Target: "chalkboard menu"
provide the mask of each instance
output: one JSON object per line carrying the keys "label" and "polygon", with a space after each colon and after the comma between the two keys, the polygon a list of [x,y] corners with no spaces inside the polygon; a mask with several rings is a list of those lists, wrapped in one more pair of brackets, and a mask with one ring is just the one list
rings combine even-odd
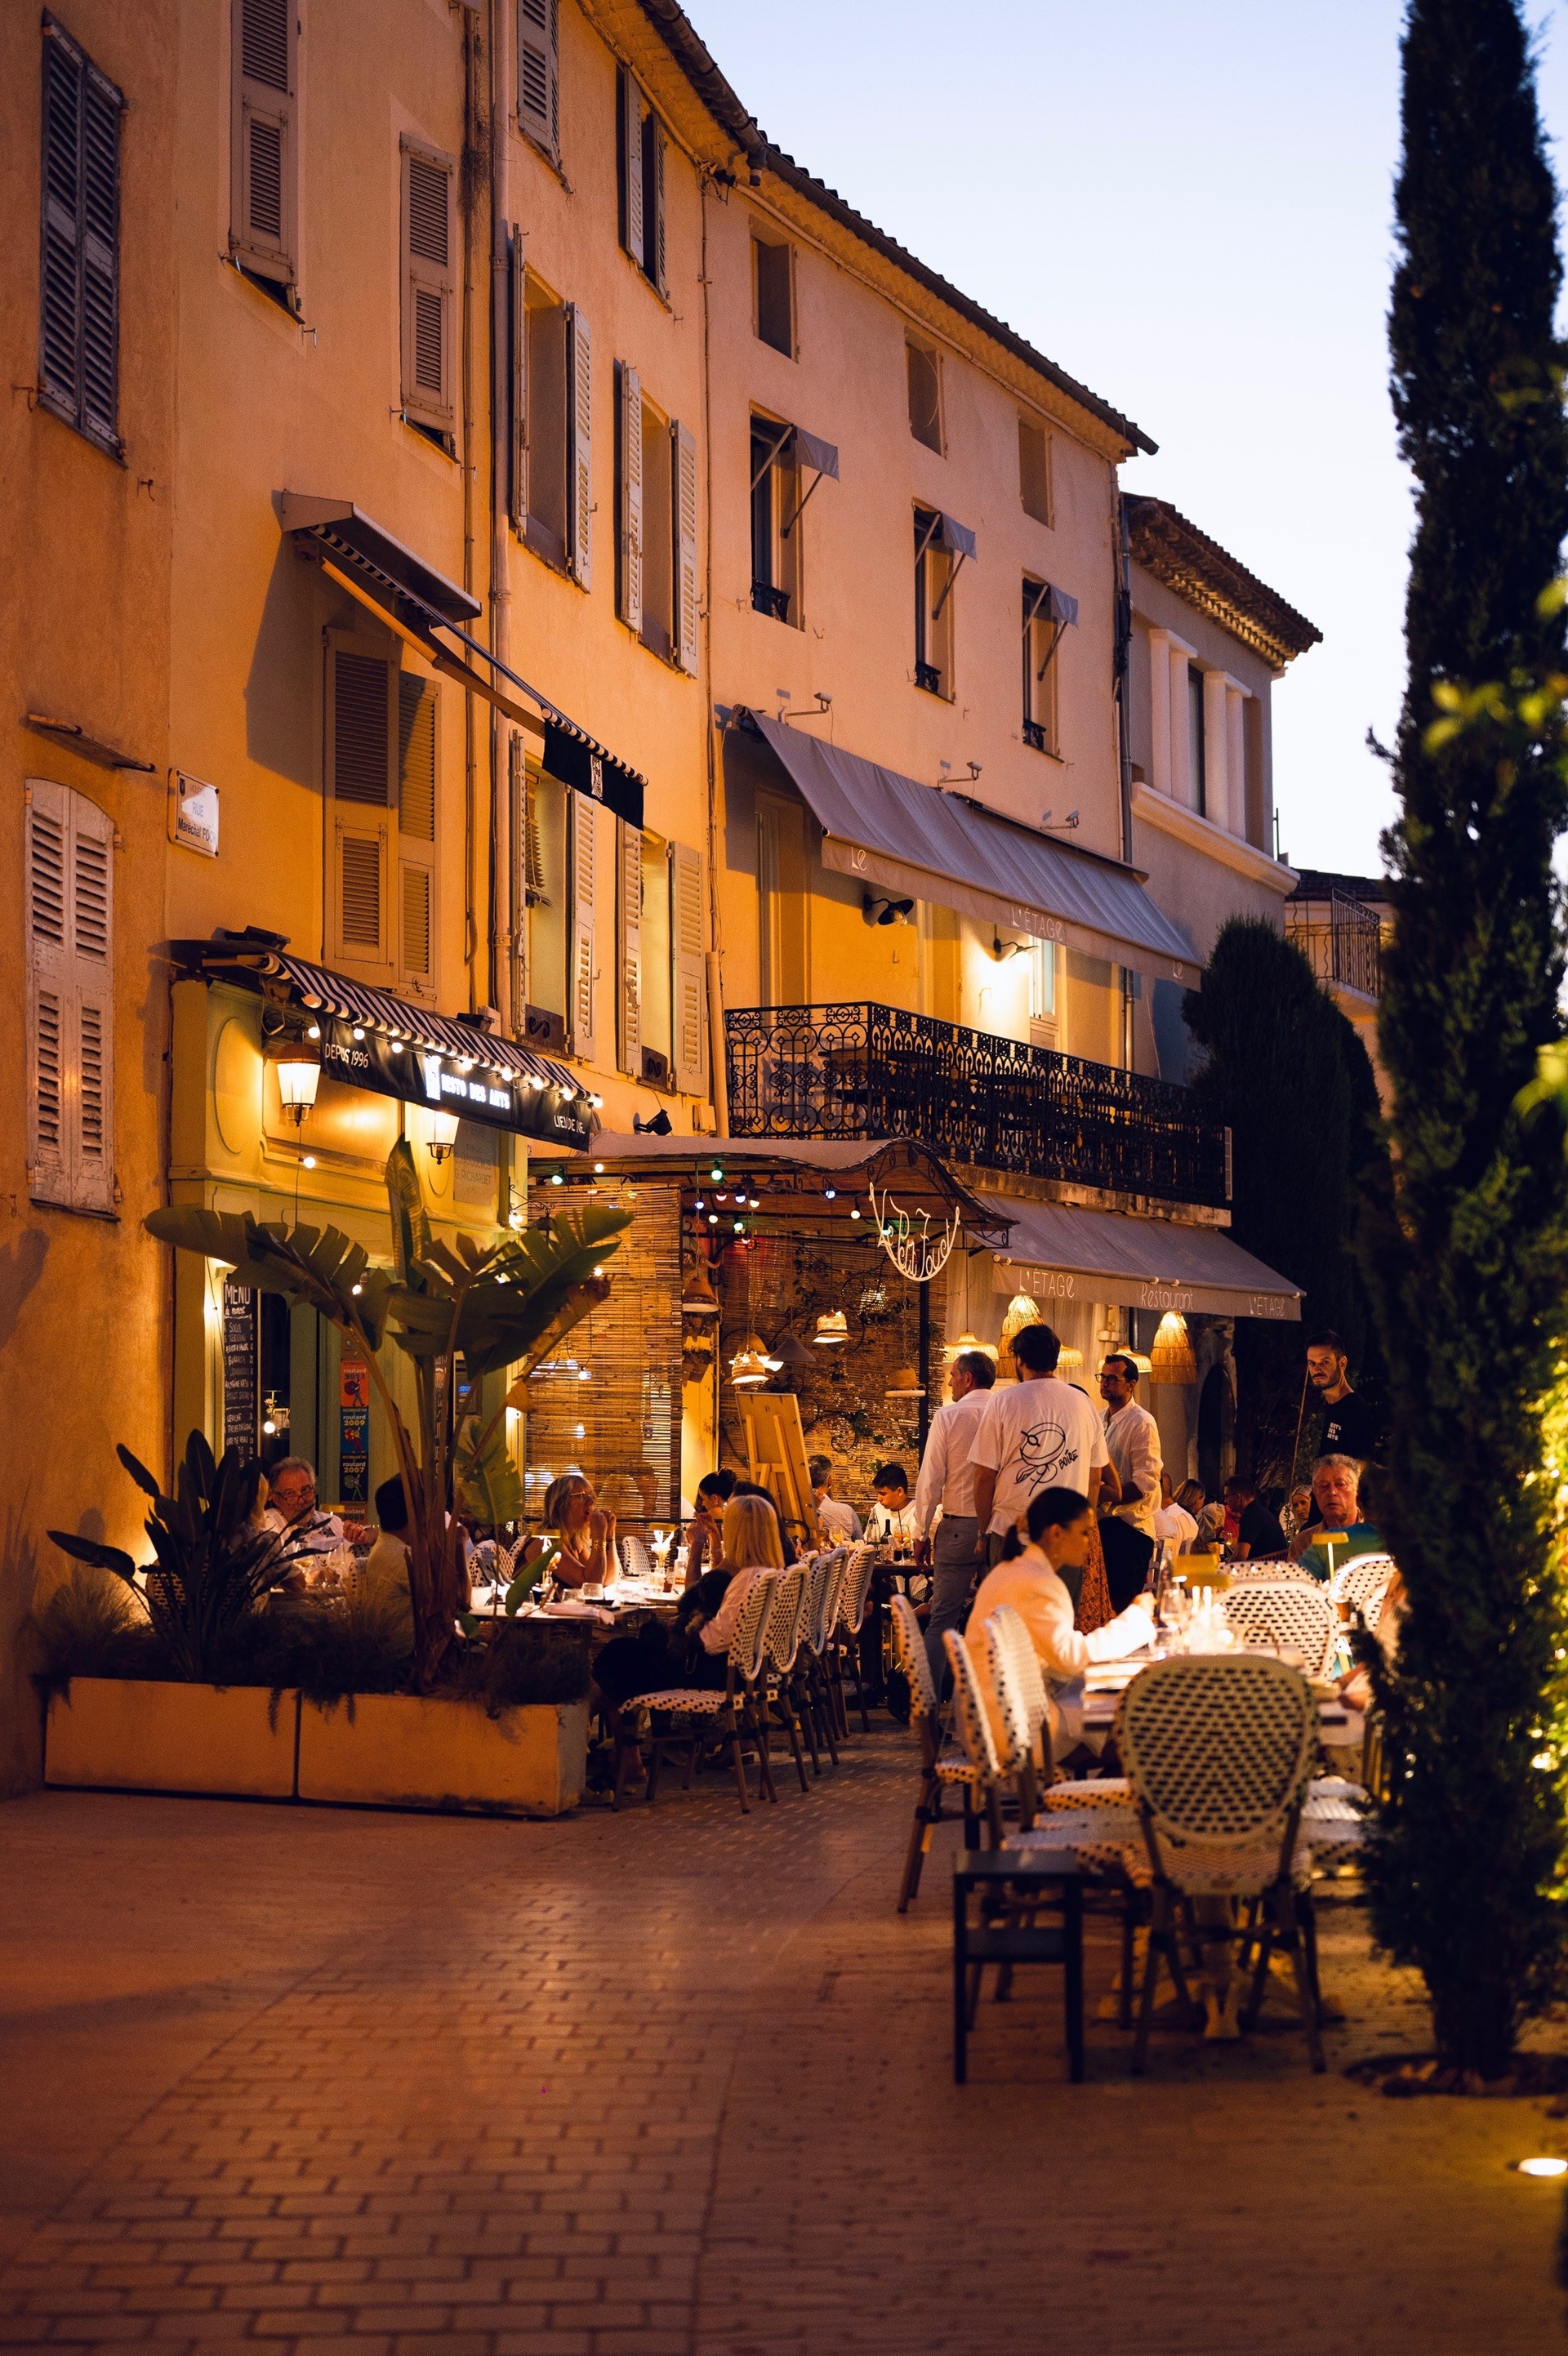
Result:
{"label": "chalkboard menu", "polygon": [[254,1290],[225,1280],[222,1295],[223,1394],[223,1448],[237,1447],[246,1460],[255,1456],[258,1446],[259,1341],[258,1297]]}

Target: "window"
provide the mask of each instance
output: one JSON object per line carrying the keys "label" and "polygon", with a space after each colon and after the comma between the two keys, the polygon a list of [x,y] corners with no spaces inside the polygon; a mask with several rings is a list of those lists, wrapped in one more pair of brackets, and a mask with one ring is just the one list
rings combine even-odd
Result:
{"label": "window", "polygon": [[404,141],[403,148],[403,196],[402,395],[404,418],[446,447],[454,446],[456,290],[453,267],[453,168],[451,158]]}
{"label": "window", "polygon": [[328,712],[328,903],[324,928],[327,957],[357,976],[424,998],[434,998],[437,985],[436,846],[438,839],[439,690],[423,675],[403,671],[377,642],[334,632],[329,641]]}
{"label": "window", "polygon": [[917,507],[914,518],[914,552],[915,682],[920,688],[950,700],[952,693],[952,589],[961,555],[954,558],[943,530],[946,519],[937,513]]}
{"label": "window", "polygon": [[603,806],[578,792],[567,791],[570,896],[568,908],[567,1030],[572,1053],[590,1063],[597,1061],[597,984],[599,977],[598,925],[602,902],[607,916],[613,905],[616,819]]}
{"label": "window", "polygon": [[695,444],[681,422],[668,420],[645,397],[638,372],[627,363],[616,364],[617,612],[651,650],[690,672],[696,667]]}
{"label": "window", "polygon": [[794,448],[794,429],[789,425],[769,418],[753,417],[750,436],[750,495],[752,567],[751,604],[757,611],[799,627],[802,626],[798,519],[801,505],[800,469]]}
{"label": "window", "polygon": [[674,1087],[674,1051],[672,1019],[675,978],[672,960],[671,846],[654,833],[644,831],[640,836],[641,866],[640,937],[640,1075],[644,1083],[667,1091]]}
{"label": "window", "polygon": [[1204,675],[1199,666],[1189,664],[1187,676],[1187,705],[1188,781],[1192,806],[1199,815],[1207,815],[1207,752],[1205,715]]}
{"label": "window", "polygon": [[908,394],[909,423],[913,436],[940,455],[943,448],[941,423],[940,360],[934,350],[910,340],[907,345]]}
{"label": "window", "polygon": [[558,164],[560,154],[559,93],[559,25],[558,0],[518,0],[518,119],[520,129]]}
{"label": "window", "polygon": [[526,773],[521,739],[514,739],[517,765],[523,772],[521,824],[513,823],[519,872],[514,884],[514,931],[519,949],[516,1001],[525,1009],[523,1035],[532,1044],[548,1048],[565,1047],[568,905],[567,844],[569,788],[547,775]]}
{"label": "window", "polygon": [[1053,942],[1036,939],[1029,944],[1029,1033],[1031,1044],[1055,1048],[1058,1036],[1058,1010],[1057,947]]}
{"label": "window", "polygon": [[627,68],[620,67],[618,77],[617,152],[620,244],[662,296],[667,292],[665,200],[665,134],[637,81]]}
{"label": "window", "polygon": [[1018,423],[1018,438],[1021,502],[1026,513],[1048,528],[1052,521],[1049,437],[1041,426],[1021,418]]}
{"label": "window", "polygon": [[1057,722],[1057,655],[1063,625],[1051,612],[1051,594],[1048,584],[1025,577],[1023,584],[1022,639],[1022,727],[1025,743],[1038,751],[1053,754],[1059,752]]}
{"label": "window", "polygon": [[233,0],[231,17],[231,130],[230,252],[241,269],[289,310],[296,310],[297,69],[297,0]]}
{"label": "window", "polygon": [[757,337],[790,358],[795,357],[792,287],[792,251],[787,243],[772,243],[755,234],[752,241],[754,284],[754,322]]}
{"label": "window", "polygon": [[40,394],[43,405],[113,455],[120,455],[117,417],[118,252],[121,94],[52,19],[44,27],[40,286]]}
{"label": "window", "polygon": [[591,579],[592,445],[592,366],[589,325],[576,305],[560,301],[514,258],[512,316],[512,388],[513,408],[511,498],[512,522],[531,548],[588,588]]}
{"label": "window", "polygon": [[53,781],[34,778],[26,786],[26,873],[27,1075],[27,1184],[31,1200],[84,1212],[113,1215],[113,820],[86,797]]}
{"label": "window", "polygon": [[774,1007],[804,1005],[810,999],[810,875],[804,811],[800,803],[762,797],[757,803],[757,870],[761,922],[759,938],[759,978],[763,1003]]}

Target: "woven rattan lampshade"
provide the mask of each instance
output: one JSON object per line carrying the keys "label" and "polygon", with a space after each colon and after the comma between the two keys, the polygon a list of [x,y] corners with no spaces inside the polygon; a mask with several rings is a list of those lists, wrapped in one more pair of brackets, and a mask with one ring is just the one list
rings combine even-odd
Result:
{"label": "woven rattan lampshade", "polygon": [[1169,1312],[1165,1314],[1156,1332],[1150,1357],[1150,1381],[1155,1384],[1177,1386],[1197,1384],[1197,1369],[1185,1319],[1178,1312]]}
{"label": "woven rattan lampshade", "polygon": [[746,1336],[736,1356],[730,1361],[730,1379],[736,1387],[757,1387],[764,1384],[778,1368],[779,1362],[769,1355],[760,1336],[752,1333]]}
{"label": "woven rattan lampshade", "polygon": [[1082,1370],[1084,1363],[1084,1355],[1081,1350],[1071,1344],[1063,1344],[1059,1351],[1057,1370],[1059,1376],[1064,1376]]}
{"label": "woven rattan lampshade", "polygon": [[716,1317],[719,1313],[719,1303],[714,1292],[704,1266],[699,1263],[687,1276],[682,1289],[681,1305],[682,1317]]}
{"label": "woven rattan lampshade", "polygon": [[912,1366],[901,1366],[894,1373],[884,1394],[887,1400],[918,1399],[925,1396],[917,1369]]}
{"label": "woven rattan lampshade", "polygon": [[828,1345],[846,1344],[849,1338],[847,1317],[844,1312],[841,1311],[822,1313],[817,1317],[813,1341],[818,1345]]}

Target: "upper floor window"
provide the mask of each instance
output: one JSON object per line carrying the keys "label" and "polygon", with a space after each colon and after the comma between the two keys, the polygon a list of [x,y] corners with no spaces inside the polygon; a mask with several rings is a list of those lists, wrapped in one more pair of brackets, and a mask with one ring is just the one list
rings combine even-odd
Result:
{"label": "upper floor window", "polygon": [[907,348],[908,398],[910,431],[915,438],[940,455],[943,449],[940,363],[938,354],[929,347],[908,339]]}
{"label": "upper floor window", "polygon": [[1189,663],[1187,673],[1187,704],[1188,776],[1192,806],[1200,816],[1208,816],[1208,751],[1205,704],[1204,672],[1197,665]]}
{"label": "upper floor window", "polygon": [[40,396],[44,405],[114,455],[121,455],[117,419],[120,136],[124,97],[51,18],[44,24],[41,196]]}
{"label": "upper floor window", "polygon": [[623,361],[617,364],[616,455],[617,605],[619,616],[653,652],[690,672],[696,667],[696,455],[694,435],[678,420],[668,419],[647,399],[638,371]]}
{"label": "upper floor window", "polygon": [[917,506],[914,512],[914,565],[915,684],[950,700],[953,694],[953,590],[963,563],[976,552],[974,533],[942,513]]}
{"label": "upper floor window", "polygon": [[559,0],[518,0],[518,120],[521,130],[558,163],[560,155],[559,53]]}
{"label": "upper floor window", "polygon": [[794,452],[794,427],[770,418],[753,416],[750,435],[750,498],[752,570],[751,601],[754,609],[798,627],[801,626],[799,513],[801,503],[800,469]]}
{"label": "upper floor window", "polygon": [[662,296],[667,294],[665,198],[665,134],[633,75],[623,65],[618,73],[617,158],[620,244]]}
{"label": "upper floor window", "polygon": [[754,233],[752,240],[755,333],[758,338],[788,357],[795,357],[792,250],[787,242],[771,242]]}
{"label": "upper floor window", "polygon": [[432,680],[401,669],[376,640],[334,632],[329,639],[328,703],[328,902],[323,930],[327,958],[356,975],[424,997],[435,996],[437,977],[435,884],[439,801],[439,690]]}
{"label": "upper floor window", "polygon": [[31,1200],[112,1216],[114,1204],[113,1131],[113,820],[83,795],[52,780],[27,780],[25,836],[26,1000],[27,1098],[27,1185]]}
{"label": "upper floor window", "polygon": [[230,252],[241,269],[289,310],[297,309],[297,0],[233,0],[231,14],[231,127]]}
{"label": "upper floor window", "polygon": [[1058,654],[1063,631],[1077,622],[1077,601],[1051,585],[1026,576],[1023,584],[1022,640],[1022,727],[1025,742],[1035,749],[1053,754],[1059,753],[1057,690]]}
{"label": "upper floor window", "polygon": [[512,402],[510,511],[514,527],[531,548],[587,588],[591,584],[592,444],[592,368],[590,327],[578,306],[560,300],[521,264],[521,239],[514,236],[511,309]]}
{"label": "upper floor window", "polygon": [[1048,528],[1052,522],[1049,436],[1040,425],[1021,418],[1017,421],[1021,504],[1027,514]]}
{"label": "upper floor window", "polygon": [[454,266],[453,159],[404,138],[402,152],[402,402],[406,419],[450,449],[454,444],[456,420],[454,389],[456,358],[456,295]]}

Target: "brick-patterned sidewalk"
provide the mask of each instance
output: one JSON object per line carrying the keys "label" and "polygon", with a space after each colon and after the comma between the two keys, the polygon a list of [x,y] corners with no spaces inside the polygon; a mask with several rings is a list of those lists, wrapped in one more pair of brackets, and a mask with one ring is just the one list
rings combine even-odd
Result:
{"label": "brick-patterned sidewalk", "polygon": [[[1316,2080],[1286,2028],[1221,2050],[1158,2037],[1149,2080],[1130,2079],[1126,2042],[1107,2021],[1092,2025],[1089,2084],[1064,2082],[1058,1975],[1022,1975],[1011,2006],[985,2005],[966,2090],[950,2083],[945,1858],[907,1920],[892,1905],[911,1795],[908,1738],[884,1731],[854,1742],[838,1774],[743,1821],[729,1787],[544,1826],[56,1794],[1,1808],[0,2343],[212,2351],[228,2341],[366,2356],[780,2356],[1091,2348],[1104,2356],[1313,2356],[1365,2340],[1385,2356],[1522,2356],[1563,2344],[1562,2298],[1551,2283],[1558,2193],[1508,2171],[1508,2159],[1563,2141],[1537,2104],[1384,2101],[1343,2078],[1344,2062],[1376,2046],[1419,2047],[1426,2023],[1409,1983],[1372,1965],[1356,1911],[1326,1911],[1326,1978],[1350,2017]],[[1090,1997],[1104,1994],[1112,1951],[1096,1936]]]}

